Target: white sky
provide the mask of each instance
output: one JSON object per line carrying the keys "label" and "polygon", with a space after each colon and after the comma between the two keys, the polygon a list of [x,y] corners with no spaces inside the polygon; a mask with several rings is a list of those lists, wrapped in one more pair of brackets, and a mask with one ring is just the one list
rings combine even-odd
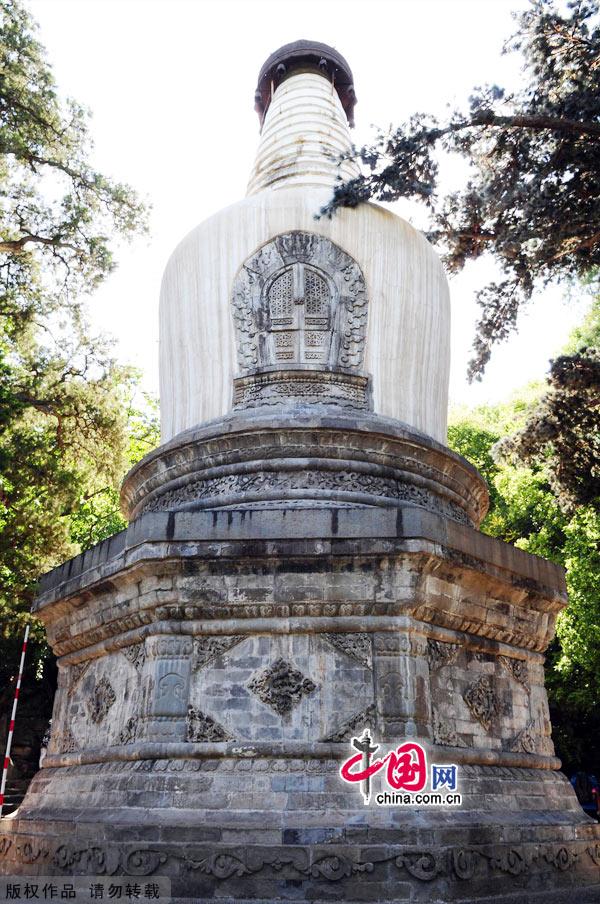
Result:
{"label": "white sky", "polygon": [[[357,97],[355,141],[368,140],[370,124],[398,123],[414,111],[443,112],[446,103],[463,102],[475,85],[491,82],[514,88],[519,80],[519,58],[501,55],[502,43],[515,30],[510,11],[525,7],[525,0],[216,0],[28,0],[27,4],[37,21],[62,94],[71,96],[91,109],[96,166],[104,173],[131,184],[153,205],[151,236],[120,248],[118,269],[89,301],[93,325],[118,338],[118,358],[143,370],[145,389],[158,393],[158,295],[162,271],[173,248],[189,230],[217,210],[243,197],[258,141],[258,119],[252,107],[258,72],[266,57],[280,45],[303,37],[335,45],[352,66]],[[477,313],[473,294],[493,276],[493,268],[480,260],[451,281],[453,324],[451,400],[470,404],[499,400],[524,383],[542,377],[551,358],[585,310],[587,302],[564,302],[557,290],[538,299],[521,319],[519,333],[495,351],[483,381],[470,387],[464,378]],[[410,218],[414,211],[401,203],[391,208]]]}

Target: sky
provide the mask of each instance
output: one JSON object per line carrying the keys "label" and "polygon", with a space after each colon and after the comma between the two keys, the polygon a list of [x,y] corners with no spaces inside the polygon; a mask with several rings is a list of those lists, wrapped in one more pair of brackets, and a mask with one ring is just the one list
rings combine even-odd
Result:
{"label": "sky", "polygon": [[[448,104],[463,104],[474,86],[490,82],[516,89],[521,77],[519,57],[500,51],[515,27],[511,12],[526,5],[524,0],[248,0],[25,0],[37,23],[62,96],[73,97],[92,111],[93,163],[105,174],[131,184],[152,206],[150,235],[118,247],[119,268],[88,301],[93,328],[115,337],[118,360],[139,367],[145,390],[158,395],[158,299],[162,272],[174,247],[193,227],[216,211],[244,197],[259,137],[254,95],[259,68],[270,53],[283,44],[303,37],[334,45],[351,64],[357,96],[355,143],[368,140],[373,127],[398,123],[415,111],[443,113]],[[450,401],[470,405],[503,400],[524,383],[544,377],[549,359],[557,352],[590,303],[557,290],[540,292],[520,321],[518,333],[496,348],[482,382],[468,385],[466,371],[477,313],[474,294],[494,276],[494,265],[478,260],[450,281],[453,326]],[[419,212],[404,202],[389,207],[419,225]],[[463,178],[463,169],[449,166],[448,179]]]}

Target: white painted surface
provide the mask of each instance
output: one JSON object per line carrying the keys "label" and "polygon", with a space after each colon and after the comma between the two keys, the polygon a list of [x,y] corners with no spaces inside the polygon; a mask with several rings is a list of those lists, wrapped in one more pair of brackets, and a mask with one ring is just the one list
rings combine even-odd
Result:
{"label": "white painted surface", "polygon": [[[252,252],[280,233],[300,229],[325,235],[358,261],[366,280],[369,302],[365,370],[373,375],[375,412],[401,420],[444,443],[446,439],[447,398],[450,356],[450,307],[446,278],[437,255],[418,231],[392,213],[372,204],[340,212],[331,220],[313,218],[330,196],[335,170],[324,151],[319,163],[313,152],[323,136],[322,117],[325,98],[336,120],[328,135],[348,135],[343,109],[322,76],[303,74],[291,77],[276,90],[264,127],[248,198],[222,210],[196,228],[178,245],[166,268],[161,291],[160,314],[160,378],[162,441],[167,441],[178,432],[224,414],[231,408],[233,376],[238,373],[233,319],[230,308],[231,287],[237,271]],[[276,133],[281,135],[282,165],[287,168],[293,144],[285,105],[290,104],[302,134],[302,147],[313,149],[272,182],[279,170],[269,148]],[[310,103],[305,88],[311,83]]]}
{"label": "white painted surface", "polygon": [[[267,110],[255,162],[248,186],[248,195],[257,193],[269,187],[278,188],[296,185],[317,185],[332,186],[338,171],[336,160],[351,147],[352,141],[346,118],[337,93],[329,81],[316,73],[306,72],[291,76],[278,87]],[[340,172],[344,179],[352,178],[359,171],[354,163],[344,162]]]}

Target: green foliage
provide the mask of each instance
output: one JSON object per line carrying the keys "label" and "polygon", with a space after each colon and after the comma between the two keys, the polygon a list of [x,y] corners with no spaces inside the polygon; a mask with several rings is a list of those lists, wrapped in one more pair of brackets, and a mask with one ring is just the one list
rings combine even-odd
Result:
{"label": "green foliage", "polygon": [[568,344],[569,354],[560,356],[551,363],[547,389],[531,412],[522,428],[499,444],[497,453],[510,460],[529,465],[543,462],[550,483],[562,508],[570,513],[580,505],[593,505],[597,510],[600,506],[600,297],[598,297],[581,327],[573,332]]}
{"label": "green foliage", "polygon": [[[510,403],[493,407],[480,407],[470,412],[463,410],[452,413],[448,433],[448,443],[451,448],[463,455],[478,468],[486,480],[490,494],[490,508],[481,526],[483,532],[555,561],[563,561],[557,552],[564,540],[563,531],[564,519],[542,471],[521,467],[509,466],[498,462],[495,449],[510,422]],[[512,403],[515,411],[513,424],[524,417],[527,405],[522,398],[515,397]]]}
{"label": "green foliage", "polygon": [[580,325],[574,328],[562,351],[567,355],[572,355],[582,351],[583,349],[592,348],[600,349],[600,295],[594,298],[590,309]]}
{"label": "green foliage", "polygon": [[561,356],[552,362],[548,381],[549,387],[522,430],[502,442],[498,451],[504,456],[527,464],[544,461],[550,482],[563,508],[569,511],[582,504],[598,505],[600,501],[600,349],[586,349],[582,352],[567,356]]}
{"label": "green foliage", "polygon": [[[130,187],[111,181],[91,166],[88,115],[78,103],[59,99],[51,70],[29,14],[18,0],[0,0],[0,679],[13,671],[38,574],[122,525],[116,504],[116,488],[131,458],[128,435],[136,375],[114,363],[109,342],[89,334],[81,301],[114,269],[114,241],[145,231],[145,209]],[[36,670],[44,654],[41,627],[34,621],[30,665]]]}
{"label": "green foliage", "polygon": [[[600,162],[600,6],[595,0],[569,0],[563,13],[551,0],[533,0],[528,9],[517,16],[518,30],[506,49],[521,53],[524,64],[523,88],[512,95],[497,86],[475,88],[464,109],[454,111],[443,121],[419,112],[397,128],[377,135],[372,145],[354,150],[348,155],[364,164],[360,177],[336,186],[333,199],[321,212],[329,217],[338,206],[353,207],[372,198],[390,202],[402,197],[423,201],[431,216],[430,237],[444,249],[447,267],[456,273],[468,261],[490,253],[502,270],[502,279],[483,288],[477,295],[481,310],[469,376],[479,378],[489,358],[493,344],[505,338],[515,327],[518,313],[538,285],[554,280],[590,280],[600,265]],[[471,164],[471,177],[462,191],[438,194],[438,153],[442,151],[462,156]]]}
{"label": "green foliage", "polygon": [[577,666],[584,668],[597,676],[596,687],[600,685],[600,513],[589,506],[579,508],[567,524],[565,530],[566,539],[563,549],[565,565],[567,569],[570,605],[560,619],[559,634],[563,654],[557,664],[558,670],[567,675]]}
{"label": "green foliage", "polygon": [[[557,619],[557,635],[548,652],[546,676],[554,727],[554,738],[558,753],[568,770],[584,764],[595,769],[600,761],[600,626],[600,513],[591,505],[581,506],[569,514],[562,509],[552,489],[545,461],[532,462],[529,468],[498,457],[496,450],[499,441],[511,425],[523,425],[536,404],[534,387],[505,405],[478,408],[472,411],[460,410],[453,413],[449,430],[449,445],[480,469],[490,488],[491,506],[481,528],[484,532],[511,543],[528,552],[551,560],[565,567],[570,606]],[[543,387],[537,387],[538,396],[543,396]]]}
{"label": "green foliage", "polygon": [[[69,532],[70,540],[77,545],[77,551],[83,551],[126,527],[127,523],[120,510],[119,488],[124,472],[117,481],[103,486],[92,495],[80,500],[79,504],[69,520]],[[158,407],[157,401],[145,395],[141,401],[135,404],[130,401],[127,411],[127,442],[126,461],[127,469],[136,463],[160,443],[160,431]]]}
{"label": "green foliage", "polygon": [[125,238],[145,227],[144,208],[130,187],[111,181],[91,167],[89,160],[91,145],[86,111],[74,101],[61,102],[57,95],[52,72],[35,32],[35,25],[24,7],[16,0],[0,0],[0,253],[1,314],[10,319],[6,331],[13,336],[38,315],[46,318],[51,310],[65,311],[66,306],[79,307],[78,296],[95,288],[114,267],[111,237],[115,232]]}

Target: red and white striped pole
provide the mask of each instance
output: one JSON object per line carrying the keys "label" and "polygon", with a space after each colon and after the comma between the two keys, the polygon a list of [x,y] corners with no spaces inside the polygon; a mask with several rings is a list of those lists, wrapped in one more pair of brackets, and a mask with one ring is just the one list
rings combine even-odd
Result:
{"label": "red and white striped pole", "polygon": [[10,723],[1,781],[0,784],[0,819],[2,814],[4,803],[5,790],[8,770],[10,762],[10,754],[14,729],[16,712],[24,667],[25,656],[29,633],[29,624],[26,627],[20,662],[19,672],[16,686]]}

